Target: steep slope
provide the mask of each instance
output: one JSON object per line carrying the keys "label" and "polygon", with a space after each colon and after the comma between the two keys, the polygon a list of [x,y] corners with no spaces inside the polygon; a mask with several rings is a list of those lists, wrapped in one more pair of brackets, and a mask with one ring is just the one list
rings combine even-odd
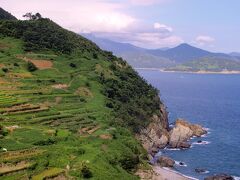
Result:
{"label": "steep slope", "polygon": [[0,20],[17,20],[17,18],[12,15],[11,14],[0,7]]}
{"label": "steep slope", "polygon": [[165,109],[158,96],[158,91],[141,78],[125,61],[114,56],[109,52],[103,51],[96,45],[83,37],[62,28],[48,19],[25,21],[0,21],[0,124],[0,142],[1,146],[0,159],[0,174],[2,179],[43,179],[56,177],[64,179],[76,178],[109,179],[138,179],[132,174],[138,165],[146,163],[147,155],[141,144],[135,138],[135,134],[139,134],[155,122],[155,127],[159,127],[158,131],[168,127]]}

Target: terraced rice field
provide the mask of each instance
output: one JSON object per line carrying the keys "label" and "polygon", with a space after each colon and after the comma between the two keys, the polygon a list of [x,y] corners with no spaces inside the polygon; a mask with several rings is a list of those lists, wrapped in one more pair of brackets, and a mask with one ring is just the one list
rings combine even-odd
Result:
{"label": "terraced rice field", "polygon": [[[98,137],[100,133],[105,131],[103,123],[109,116],[109,111],[96,105],[104,101],[101,94],[97,93],[101,87],[97,84],[93,82],[89,84],[88,73],[94,70],[95,62],[88,64],[83,69],[79,68],[77,71],[66,63],[60,64],[55,61],[58,57],[57,55],[37,54],[16,55],[17,58],[21,57],[25,60],[30,60],[40,69],[32,74],[23,69],[27,62],[19,60],[17,67],[7,66],[11,72],[2,75],[0,79],[0,122],[9,130],[9,134],[5,137],[0,139],[0,179],[19,179],[29,177],[36,180],[53,178],[57,176],[64,178],[68,177],[66,166],[77,166],[73,164],[77,159],[90,160],[89,156],[84,157],[83,155],[78,157],[69,156],[69,152],[77,154],[82,147],[75,144],[87,144],[88,139],[94,137]],[[0,63],[6,64],[2,58]],[[65,143],[70,144],[66,148]]]}

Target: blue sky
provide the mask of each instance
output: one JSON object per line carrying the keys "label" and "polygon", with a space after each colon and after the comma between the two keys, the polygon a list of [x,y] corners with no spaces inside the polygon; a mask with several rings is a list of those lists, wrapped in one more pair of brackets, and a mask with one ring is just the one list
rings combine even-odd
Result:
{"label": "blue sky", "polygon": [[45,17],[49,17],[64,27],[79,33],[87,32],[92,33],[98,36],[122,42],[128,42],[146,48],[153,48],[172,47],[184,42],[205,49],[213,51],[224,52],[240,51],[240,37],[238,33],[240,30],[240,0],[67,0],[43,0],[39,1],[29,0],[0,0],[0,6],[6,9],[19,18],[26,12],[39,12]]}

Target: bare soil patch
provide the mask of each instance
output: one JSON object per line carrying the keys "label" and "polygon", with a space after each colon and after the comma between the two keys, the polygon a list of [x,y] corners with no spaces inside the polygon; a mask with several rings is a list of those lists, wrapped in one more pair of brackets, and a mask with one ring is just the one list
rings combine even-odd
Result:
{"label": "bare soil patch", "polygon": [[105,140],[112,139],[112,135],[108,134],[102,134],[98,136],[100,137],[100,138]]}
{"label": "bare soil patch", "polygon": [[82,87],[78,88],[78,90],[74,93],[77,95],[85,97],[93,97],[93,95],[91,91],[86,87]]}
{"label": "bare soil patch", "polygon": [[7,160],[17,159],[20,158],[27,159],[25,158],[30,157],[43,153],[44,151],[45,150],[35,149],[28,149],[24,150],[14,151],[2,153],[0,155],[0,159],[8,161]]}
{"label": "bare soil patch", "polygon": [[1,43],[0,44],[0,49],[5,49],[9,48],[9,45]]}
{"label": "bare soil patch", "polygon": [[9,164],[11,163],[7,164],[1,164],[0,167],[0,175],[1,175],[17,171],[25,169],[31,166],[32,164],[32,163],[24,161],[22,161],[16,164]]}
{"label": "bare soil patch", "polygon": [[53,62],[49,60],[35,59],[25,57],[21,56],[17,56],[17,58],[19,58],[23,60],[28,62],[29,61],[33,63],[37,68],[41,70],[45,69],[49,69],[53,67]]}
{"label": "bare soil patch", "polygon": [[51,86],[54,88],[57,89],[67,89],[68,87],[68,85],[66,84],[56,84]]}
{"label": "bare soil patch", "polygon": [[24,72],[26,73],[10,73],[7,75],[11,78],[28,78],[32,77],[32,74],[28,72]]}

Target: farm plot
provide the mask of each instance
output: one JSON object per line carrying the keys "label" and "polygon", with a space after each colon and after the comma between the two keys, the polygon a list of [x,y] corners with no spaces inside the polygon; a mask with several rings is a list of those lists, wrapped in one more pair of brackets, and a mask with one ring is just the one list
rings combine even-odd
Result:
{"label": "farm plot", "polygon": [[30,58],[25,56],[18,55],[17,58],[21,59],[27,62],[32,62],[37,68],[41,70],[46,69],[52,68],[53,66],[53,62],[49,60],[35,59]]}
{"label": "farm plot", "polygon": [[50,168],[45,170],[39,174],[32,177],[32,180],[43,180],[45,179],[57,177],[59,175],[64,173],[64,170],[59,168]]}
{"label": "farm plot", "polygon": [[21,104],[25,102],[25,101],[17,99],[16,97],[0,93],[0,108],[8,107],[12,107],[10,106]]}
{"label": "farm plot", "polygon": [[22,170],[26,169],[32,166],[33,164],[29,162],[23,161],[20,162],[16,164],[11,164],[9,163],[5,164],[1,164],[0,167],[0,175],[4,175],[10,173],[11,173]]}

